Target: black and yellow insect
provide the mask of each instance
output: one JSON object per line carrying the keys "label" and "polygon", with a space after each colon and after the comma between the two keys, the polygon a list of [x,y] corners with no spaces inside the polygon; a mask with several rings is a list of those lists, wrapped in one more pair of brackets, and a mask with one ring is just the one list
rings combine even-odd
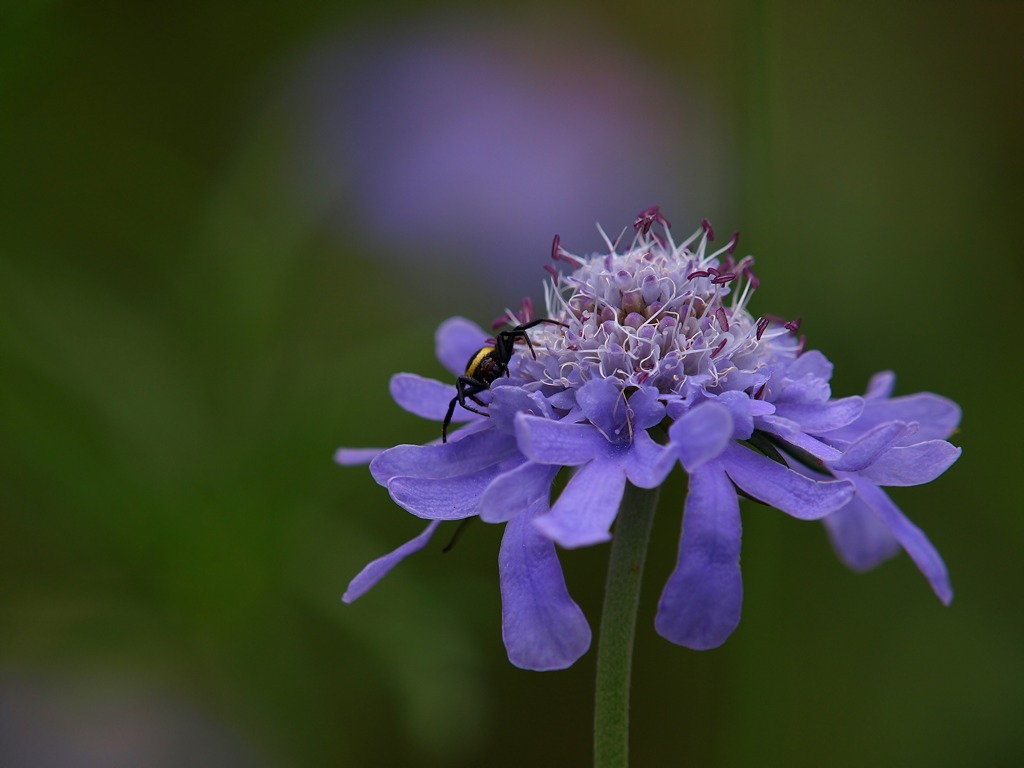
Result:
{"label": "black and yellow insect", "polygon": [[442,427],[442,441],[447,442],[447,431],[457,404],[468,410],[486,416],[490,414],[469,405],[466,400],[470,400],[485,409],[487,405],[476,396],[487,390],[493,382],[503,375],[508,375],[508,366],[515,348],[515,342],[519,339],[525,340],[532,356],[537,359],[527,330],[543,323],[565,326],[565,324],[548,318],[539,318],[498,334],[492,345],[485,345],[475,352],[467,363],[465,374],[457,378],[456,385],[457,394],[450,402]]}

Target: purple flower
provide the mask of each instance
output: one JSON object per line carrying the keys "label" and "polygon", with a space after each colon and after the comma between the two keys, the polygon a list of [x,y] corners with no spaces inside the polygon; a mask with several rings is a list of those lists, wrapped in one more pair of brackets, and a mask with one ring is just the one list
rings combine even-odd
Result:
{"label": "purple flower", "polygon": [[879,486],[907,486],[923,484],[935,479],[956,461],[962,451],[945,440],[956,431],[961,415],[959,405],[930,392],[892,398],[896,375],[885,371],[872,378],[864,398],[865,406],[860,416],[850,424],[817,436],[825,444],[843,453],[836,459],[819,450],[816,454],[834,476],[851,480],[856,488],[856,495],[849,503],[824,521],[831,540],[841,560],[854,570],[863,571],[874,567],[904,549],[922,572],[945,605],[952,601],[952,590],[945,565],[930,541],[893,503]]}
{"label": "purple flower", "polygon": [[[543,249],[546,232],[566,221],[573,242],[598,245],[590,222],[619,210],[641,191],[672,197],[677,204],[693,203],[698,188],[705,203],[721,189],[717,175],[703,171],[718,166],[721,142],[715,106],[675,77],[670,82],[600,33],[576,23],[539,25],[517,13],[473,12],[464,7],[452,15],[420,14],[404,24],[390,22],[383,31],[325,42],[303,58],[292,86],[300,195],[327,226],[348,242],[355,227],[379,248],[407,262],[441,263],[503,287],[529,291],[535,284],[534,264],[521,255]],[[681,186],[667,181],[666,166],[701,183]],[[486,236],[487,249],[472,247]]]}
{"label": "purple flower", "polygon": [[[627,482],[642,488],[658,488],[676,465],[690,476],[677,566],[664,586],[654,623],[659,633],[673,642],[699,650],[719,646],[738,625],[742,603],[740,494],[802,520],[824,520],[840,558],[857,570],[873,567],[904,547],[945,603],[952,597],[944,564],[926,537],[892,503],[879,486],[919,484],[936,478],[958,458],[959,450],[945,441],[960,420],[958,407],[930,393],[892,399],[892,374],[877,375],[864,397],[832,398],[830,362],[794,335],[800,322],[750,314],[747,307],[757,284],[751,256],[735,261],[736,234],[718,251],[708,252],[713,232],[708,224],[677,245],[656,206],[639,214],[632,243],[622,251],[609,240],[607,252],[583,258],[567,253],[556,236],[551,256],[572,270],[553,274],[546,288],[546,317],[559,322],[529,327],[531,349],[513,353],[505,373],[481,393],[486,416],[458,408],[454,417],[466,423],[445,443],[399,446],[379,452],[340,451],[339,463],[369,462],[373,476],[404,509],[431,522],[420,536],[366,567],[348,587],[346,603],[360,596],[402,559],[426,545],[441,521],[472,518],[507,524],[499,558],[504,640],[512,663],[531,670],[569,667],[589,647],[591,630],[567,591],[554,546],[583,547],[609,540]],[[390,388],[397,403],[412,413],[441,421],[453,396],[453,385],[399,373]],[[482,330],[459,318],[444,323],[436,336],[438,356],[455,377],[465,373],[464,363],[490,348]],[[552,482],[562,466],[573,469],[565,488],[552,503]],[[517,327],[533,318],[526,303],[520,312],[506,315]]]}

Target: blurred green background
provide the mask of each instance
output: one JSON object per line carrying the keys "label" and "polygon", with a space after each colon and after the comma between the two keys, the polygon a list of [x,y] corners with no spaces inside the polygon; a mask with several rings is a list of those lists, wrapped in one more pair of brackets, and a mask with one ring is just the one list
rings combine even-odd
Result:
{"label": "blurred green background", "polygon": [[[720,231],[742,230],[741,251],[756,254],[762,286],[752,310],[803,317],[810,344],[836,361],[835,393],[856,394],[875,370],[896,369],[898,393],[932,389],[963,404],[962,460],[933,485],[892,494],[944,554],[957,595],[945,610],[904,555],[865,576],[843,569],[820,528],[756,507],[744,508],[745,618],[724,648],[699,654],[667,644],[652,630],[656,598],[674,562],[684,485],[676,476],[665,489],[648,567],[634,671],[633,757],[635,766],[1010,766],[1024,763],[1024,632],[1021,505],[1010,481],[1021,465],[1020,385],[1022,109],[1024,3],[579,3],[476,6],[433,3],[66,3],[7,2],[0,11],[0,758],[2,766],[575,766],[589,762],[594,651],[565,673],[528,673],[509,666],[501,644],[496,561],[500,529],[477,524],[448,556],[431,546],[352,607],[338,599],[359,568],[421,530],[362,469],[333,466],[334,448],[434,440],[438,427],[399,411],[386,392],[393,371],[446,376],[433,357],[433,328],[458,313],[485,324],[522,296],[520,265],[527,264],[536,301],[554,225],[506,216],[531,193],[529,173],[514,183],[492,168],[478,190],[432,140],[455,122],[480,139],[493,116],[514,135],[537,128],[531,113],[493,114],[535,88],[550,101],[552,78],[614,105],[590,122],[606,143],[589,147],[589,130],[555,131],[563,115],[549,103],[551,158],[576,157],[583,168],[608,167],[628,145],[638,158],[616,173],[631,194],[564,226],[625,226],[639,209],[659,201],[680,234],[708,216]],[[498,29],[503,42],[479,81],[495,106],[467,123],[439,99],[399,99],[392,59],[432,38],[434,55],[488,46]],[[434,236],[404,206],[456,192],[487,196],[496,189],[510,196],[462,216],[465,243]],[[596,628],[607,548],[562,553],[570,588]],[[550,213],[579,218],[571,203],[606,185],[567,165]],[[493,255],[512,231],[540,245],[516,260]],[[418,166],[395,148],[419,140],[434,154]],[[503,158],[508,169],[528,168],[529,145]]]}

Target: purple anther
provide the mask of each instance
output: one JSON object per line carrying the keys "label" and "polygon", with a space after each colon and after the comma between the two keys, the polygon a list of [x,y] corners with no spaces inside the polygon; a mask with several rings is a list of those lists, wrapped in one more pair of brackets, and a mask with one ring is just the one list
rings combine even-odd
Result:
{"label": "purple anther", "polygon": [[763,317],[758,320],[757,324],[756,339],[760,340],[768,327],[770,322],[767,317]]}
{"label": "purple anther", "polygon": [[754,397],[755,400],[759,400],[763,399],[767,384],[767,382],[764,382],[755,394]]}
{"label": "purple anther", "polygon": [[524,297],[521,303],[520,311],[518,315],[519,323],[524,324],[530,322],[534,316],[534,306],[531,297]]}
{"label": "purple anther", "polygon": [[738,245],[740,233],[736,230],[731,237],[727,246],[727,250],[730,254],[734,253]]}
{"label": "purple anther", "polygon": [[802,322],[802,317],[798,317],[784,324],[784,328],[785,328],[792,333],[795,333],[799,328]]}
{"label": "purple anther", "polygon": [[750,269],[745,267],[742,272],[749,282],[752,289],[755,290],[759,289],[760,284],[759,280],[756,276]]}
{"label": "purple anther", "polygon": [[496,318],[491,324],[491,329],[496,330],[509,323],[508,317],[505,314]]}
{"label": "purple anther", "polygon": [[724,307],[718,307],[715,311],[715,315],[718,320],[720,328],[724,332],[729,332],[729,323]]}
{"label": "purple anther", "polygon": [[721,273],[717,268],[713,267],[708,267],[707,271],[710,276],[717,278]]}
{"label": "purple anther", "polygon": [[732,273],[723,273],[718,275],[711,280],[712,284],[717,285],[722,285],[727,284],[731,282],[736,279],[736,274]]}
{"label": "purple anther", "polygon": [[661,213],[658,205],[654,205],[639,212],[634,224],[634,229],[643,235],[647,235],[655,223],[659,223],[667,229],[671,226]]}
{"label": "purple anther", "polygon": [[557,279],[559,276],[559,272],[552,265],[548,264],[544,264],[543,267],[553,278]]}
{"label": "purple anther", "polygon": [[727,342],[727,339],[722,339],[712,352],[710,356],[711,360],[712,359],[716,358],[718,354],[720,354]]}
{"label": "purple anther", "polygon": [[709,242],[714,240],[714,231],[710,223],[706,217],[701,220],[701,225]]}
{"label": "purple anther", "polygon": [[582,261],[570,255],[560,244],[560,236],[556,234],[553,239],[551,254],[554,261],[564,260],[575,268],[579,268],[583,265]]}
{"label": "purple anther", "polygon": [[703,270],[699,270],[693,272],[687,276],[687,280],[691,280],[700,277],[708,277],[710,272]]}
{"label": "purple anther", "polygon": [[753,265],[755,260],[752,255],[745,256],[737,263],[732,271],[743,272],[747,272]]}

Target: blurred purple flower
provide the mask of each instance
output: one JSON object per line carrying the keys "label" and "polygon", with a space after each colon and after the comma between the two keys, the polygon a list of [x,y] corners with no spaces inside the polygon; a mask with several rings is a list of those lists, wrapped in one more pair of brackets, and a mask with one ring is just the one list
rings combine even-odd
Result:
{"label": "blurred purple flower", "polygon": [[[714,198],[722,164],[715,162],[719,134],[698,95],[655,75],[621,46],[575,27],[562,29],[524,23],[522,18],[486,18],[465,14],[456,19],[428,20],[398,33],[324,46],[308,58],[296,83],[302,192],[349,241],[354,227],[373,242],[409,258],[459,260],[516,295],[532,286],[534,261],[521,255],[543,253],[548,235],[562,222],[578,222],[579,229],[563,233],[594,248],[593,222],[612,217],[639,197],[653,195],[683,207],[698,188],[705,203]],[[668,178],[689,178],[688,185],[666,184]],[[701,156],[687,153],[690,146],[701,146]],[[482,254],[476,245],[483,240],[489,245]]]}
{"label": "blurred purple flower", "polygon": [[[677,462],[690,478],[677,566],[664,587],[655,622],[658,633],[679,644],[700,650],[721,645],[739,623],[741,603],[739,492],[802,520],[824,519],[841,558],[855,568],[873,567],[903,546],[945,603],[952,597],[944,564],[926,537],[904,517],[878,487],[929,482],[949,467],[961,451],[945,441],[959,422],[959,408],[931,393],[891,399],[892,374],[877,376],[865,397],[832,398],[829,382],[833,366],[820,352],[803,352],[804,340],[795,336],[799,322],[751,315],[747,307],[757,283],[751,256],[735,261],[736,234],[718,251],[708,252],[714,234],[708,222],[678,246],[657,207],[641,212],[632,244],[622,252],[610,241],[606,253],[584,258],[569,254],[556,236],[552,257],[571,266],[569,274],[555,271],[546,291],[546,316],[561,323],[532,326],[529,332],[534,354],[513,354],[506,374],[487,389],[489,419],[464,409],[455,414],[467,423],[448,443],[397,447],[379,452],[369,465],[374,477],[405,510],[431,521],[422,535],[367,567],[353,581],[344,598],[348,603],[364,593],[404,557],[425,545],[441,520],[480,519],[508,523],[500,557],[504,638],[512,663],[530,669],[562,668],[573,663],[589,646],[591,630],[568,594],[553,544],[575,548],[608,540],[627,481],[645,489],[659,486]],[[442,421],[452,397],[452,386],[401,373],[392,380],[392,395],[403,409]],[[443,324],[437,336],[438,357],[456,377],[487,343],[483,331],[458,317]],[[575,468],[571,479],[550,507],[552,481],[561,467]],[[366,462],[368,455],[344,449],[337,458],[343,464]],[[529,308],[507,316],[515,326],[530,321]]]}

